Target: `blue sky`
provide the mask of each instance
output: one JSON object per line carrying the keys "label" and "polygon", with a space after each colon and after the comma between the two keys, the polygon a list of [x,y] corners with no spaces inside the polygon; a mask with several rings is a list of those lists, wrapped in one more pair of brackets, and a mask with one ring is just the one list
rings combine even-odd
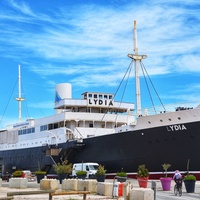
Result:
{"label": "blue sky", "polygon": [[[24,1],[18,0],[0,0],[0,67],[1,71],[0,88],[1,93],[0,104],[0,128],[7,124],[18,120],[18,104],[14,99],[17,95],[17,88],[16,84],[18,73],[18,65],[21,64],[22,86],[22,92],[27,101],[23,103],[23,119],[41,117],[53,114],[54,98],[55,94],[54,90],[55,84],[66,82],[73,83],[73,98],[80,98],[81,94],[86,91],[115,93],[131,61],[126,55],[133,52],[133,20],[137,21],[139,53],[149,56],[143,62],[164,104],[192,102],[197,103],[199,99],[200,77],[200,67],[199,63],[200,51],[200,0],[194,0],[145,0],[141,1],[119,0],[76,0],[72,1],[66,0],[28,0]],[[135,102],[135,87],[134,80],[130,80],[124,99],[127,102]],[[142,108],[152,107],[149,96],[142,85]],[[134,78],[134,73],[130,76]],[[140,83],[143,84],[143,78]]]}

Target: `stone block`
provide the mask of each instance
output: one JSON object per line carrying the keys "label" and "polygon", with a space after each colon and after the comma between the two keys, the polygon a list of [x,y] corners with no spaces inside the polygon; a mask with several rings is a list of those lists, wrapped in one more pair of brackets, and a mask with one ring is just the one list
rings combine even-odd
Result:
{"label": "stone block", "polygon": [[128,199],[132,200],[136,200],[134,199],[141,200],[154,200],[154,191],[152,189],[148,188],[133,188],[130,192],[130,198]]}
{"label": "stone block", "polygon": [[70,190],[77,191],[78,189],[77,190],[78,180],[76,179],[64,179],[62,182],[62,190]]}
{"label": "stone block", "polygon": [[113,183],[103,182],[98,182],[97,185],[97,194],[105,196],[112,196],[113,188]]}
{"label": "stone block", "polygon": [[58,188],[58,180],[56,179],[42,179],[40,182],[40,189],[43,190],[57,190]]}
{"label": "stone block", "polygon": [[9,188],[27,188],[28,186],[28,179],[26,178],[10,178],[9,181]]}
{"label": "stone block", "polygon": [[97,191],[97,180],[93,179],[89,180],[82,180],[78,179],[78,185],[77,190],[79,191],[83,191],[85,189],[88,191],[94,193],[92,192],[96,193]]}

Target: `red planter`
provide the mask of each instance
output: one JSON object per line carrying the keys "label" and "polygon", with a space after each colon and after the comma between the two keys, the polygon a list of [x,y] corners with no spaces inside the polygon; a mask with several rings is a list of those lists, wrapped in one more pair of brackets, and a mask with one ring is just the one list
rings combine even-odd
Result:
{"label": "red planter", "polygon": [[165,178],[165,177],[161,178],[160,179],[162,186],[163,190],[165,191],[169,191],[171,188],[171,182],[172,178],[168,177]]}
{"label": "red planter", "polygon": [[140,177],[137,177],[138,182],[140,187],[145,188],[147,188],[148,181],[149,177],[142,177],[144,178]]}

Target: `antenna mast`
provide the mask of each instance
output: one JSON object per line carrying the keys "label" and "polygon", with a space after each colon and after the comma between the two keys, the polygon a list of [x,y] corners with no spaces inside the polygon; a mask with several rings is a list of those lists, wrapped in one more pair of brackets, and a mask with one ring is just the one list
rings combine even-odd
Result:
{"label": "antenna mast", "polygon": [[20,123],[22,120],[22,101],[26,99],[24,98],[22,98],[21,95],[21,74],[20,65],[18,65],[18,97],[14,99],[18,101],[18,114],[19,116],[18,117]]}
{"label": "antenna mast", "polygon": [[144,55],[138,55],[137,37],[137,32],[136,21],[134,21],[134,31],[133,29],[134,35],[134,50],[135,54],[128,54],[128,57],[135,61],[135,73],[136,89],[136,108],[137,116],[141,115],[141,100],[140,87],[140,83],[139,66],[139,62],[141,62],[141,60],[146,58],[148,56]]}

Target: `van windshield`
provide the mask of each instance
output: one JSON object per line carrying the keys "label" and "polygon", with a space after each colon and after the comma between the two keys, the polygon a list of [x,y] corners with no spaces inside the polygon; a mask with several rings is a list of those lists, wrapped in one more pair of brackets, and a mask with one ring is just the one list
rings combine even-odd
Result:
{"label": "van windshield", "polygon": [[89,165],[89,169],[92,170],[97,170],[98,169],[98,165]]}

